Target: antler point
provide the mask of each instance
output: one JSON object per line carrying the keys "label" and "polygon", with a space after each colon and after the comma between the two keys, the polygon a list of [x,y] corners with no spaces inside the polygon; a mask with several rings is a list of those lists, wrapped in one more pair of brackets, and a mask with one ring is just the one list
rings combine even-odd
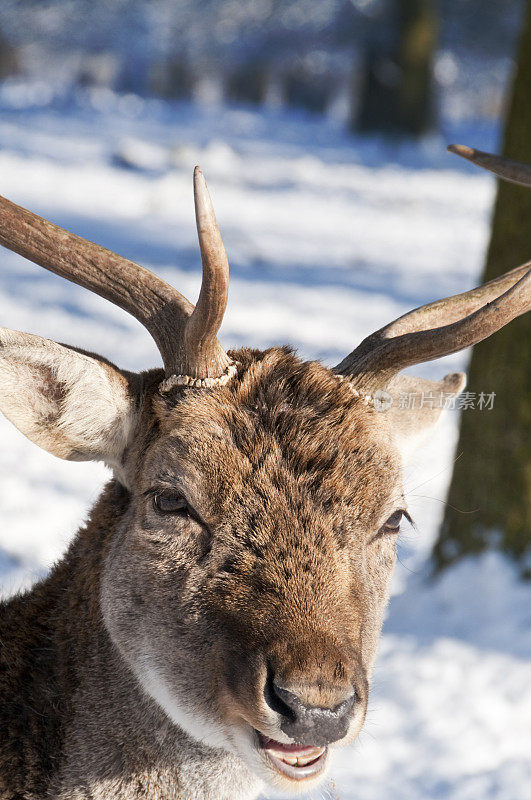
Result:
{"label": "antler point", "polygon": [[475,150],[465,145],[451,144],[447,146],[447,151],[454,154],[458,155],[464,158],[470,159],[475,154]]}

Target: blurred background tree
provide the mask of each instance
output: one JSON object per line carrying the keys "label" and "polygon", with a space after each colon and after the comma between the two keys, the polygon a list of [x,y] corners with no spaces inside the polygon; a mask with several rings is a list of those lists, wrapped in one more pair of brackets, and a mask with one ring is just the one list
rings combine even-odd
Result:
{"label": "blurred background tree", "polygon": [[0,30],[0,81],[14,74],[18,71],[18,62],[16,50],[4,37]]}
{"label": "blurred background tree", "polygon": [[[338,124],[364,131],[385,132],[392,136],[419,136],[437,124],[437,106],[443,119],[450,113],[473,119],[499,116],[512,50],[523,0],[297,0],[95,0],[4,0],[0,5],[0,30],[5,40],[0,44],[1,78],[14,73],[15,63],[22,80],[32,80],[63,97],[80,87],[163,97],[171,101],[211,99],[258,105],[285,106],[333,117]],[[204,92],[207,83],[215,84],[215,92]]]}
{"label": "blurred background tree", "polygon": [[[475,554],[490,548],[499,549],[517,560],[524,575],[531,578],[531,408],[529,402],[529,390],[531,386],[531,315],[525,315],[473,349],[469,370],[469,390],[476,392],[496,392],[494,405],[491,411],[468,410],[462,414],[458,453],[443,524],[434,551],[435,568],[439,570],[466,555]],[[491,238],[482,282],[490,280],[531,258],[531,190],[499,181],[492,225]],[[531,0],[528,0],[511,99],[507,116],[503,152],[509,158],[531,163]]]}
{"label": "blurred background tree", "polygon": [[435,105],[434,98],[433,73],[438,23],[433,0],[395,0],[390,34],[383,36],[380,31],[367,46],[364,61],[363,83],[359,111],[353,122],[353,128],[364,133],[385,133],[401,136],[418,136],[428,131],[434,122]]}

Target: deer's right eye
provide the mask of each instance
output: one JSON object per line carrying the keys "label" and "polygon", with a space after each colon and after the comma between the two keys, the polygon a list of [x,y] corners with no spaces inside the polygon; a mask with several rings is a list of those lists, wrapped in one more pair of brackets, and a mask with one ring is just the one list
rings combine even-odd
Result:
{"label": "deer's right eye", "polygon": [[399,509],[393,513],[382,527],[381,532],[391,534],[398,534],[400,530],[400,524],[405,513],[403,510]]}
{"label": "deer's right eye", "polygon": [[158,492],[153,495],[153,505],[158,514],[181,514],[189,516],[192,516],[192,512],[186,500],[183,496],[173,492]]}

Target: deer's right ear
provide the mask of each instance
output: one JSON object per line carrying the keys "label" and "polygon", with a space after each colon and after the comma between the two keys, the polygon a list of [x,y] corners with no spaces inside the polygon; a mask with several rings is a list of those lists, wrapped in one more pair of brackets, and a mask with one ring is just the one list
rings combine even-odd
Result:
{"label": "deer's right ear", "polygon": [[401,374],[393,379],[388,388],[394,404],[387,412],[394,441],[401,453],[404,463],[431,433],[445,409],[454,407],[455,400],[466,386],[466,375],[462,372],[448,374],[440,382]]}
{"label": "deer's right ear", "polygon": [[28,438],[49,452],[63,459],[103,461],[112,467],[119,467],[134,428],[139,403],[136,376],[123,372],[99,358],[36,336],[0,328],[0,411]]}

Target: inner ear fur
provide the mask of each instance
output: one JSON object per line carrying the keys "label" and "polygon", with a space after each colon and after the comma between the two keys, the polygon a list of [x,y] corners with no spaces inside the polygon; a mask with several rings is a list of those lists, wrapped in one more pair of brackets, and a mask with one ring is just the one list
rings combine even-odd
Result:
{"label": "inner ear fur", "polygon": [[461,372],[446,375],[442,380],[436,381],[400,374],[393,379],[388,388],[393,400],[392,406],[385,412],[388,416],[393,438],[404,459],[408,458],[415,449],[427,438],[439,419],[442,413],[463,390],[466,384],[466,375]]}
{"label": "inner ear fur", "polygon": [[105,359],[34,335],[0,328],[0,410],[26,437],[54,455],[67,460],[90,460],[103,461],[112,467],[120,466],[124,450],[128,446],[138,413],[140,385],[139,376],[120,370]]}

